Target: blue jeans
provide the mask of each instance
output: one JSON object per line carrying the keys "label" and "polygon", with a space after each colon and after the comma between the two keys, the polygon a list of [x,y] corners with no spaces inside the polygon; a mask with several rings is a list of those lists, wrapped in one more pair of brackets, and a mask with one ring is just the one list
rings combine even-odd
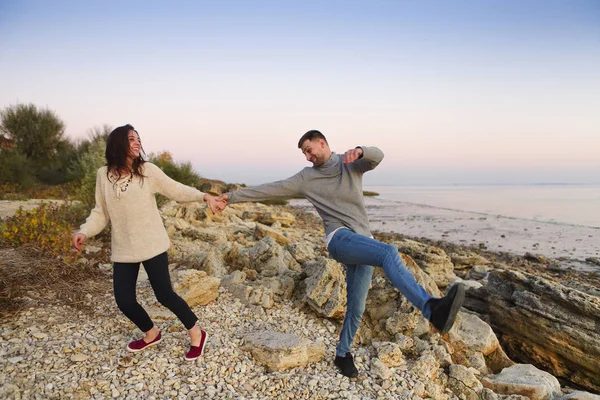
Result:
{"label": "blue jeans", "polygon": [[328,246],[328,250],[332,258],[341,263],[346,265],[347,295],[347,308],[340,336],[340,340],[336,348],[336,355],[343,357],[348,352],[360,323],[365,309],[366,299],[372,276],[373,266],[381,266],[393,285],[417,308],[421,311],[425,318],[429,319],[431,311],[426,305],[427,301],[433,297],[427,293],[423,287],[418,284],[403,263],[396,247],[356,233],[348,229],[340,229],[333,237]]}

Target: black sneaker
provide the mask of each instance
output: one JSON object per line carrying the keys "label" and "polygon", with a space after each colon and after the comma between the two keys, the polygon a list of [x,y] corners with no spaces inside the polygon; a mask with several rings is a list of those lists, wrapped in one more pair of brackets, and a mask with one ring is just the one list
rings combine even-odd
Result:
{"label": "black sneaker", "polygon": [[464,285],[461,283],[457,283],[451,287],[447,295],[439,299],[432,299],[427,302],[431,308],[431,312],[430,321],[441,334],[447,333],[452,327],[455,321],[457,314],[461,307],[464,300],[465,292]]}
{"label": "black sneaker", "polygon": [[344,357],[336,356],[334,362],[334,363],[339,369],[342,374],[347,377],[353,378],[358,376],[358,371],[354,364],[352,355],[349,351]]}

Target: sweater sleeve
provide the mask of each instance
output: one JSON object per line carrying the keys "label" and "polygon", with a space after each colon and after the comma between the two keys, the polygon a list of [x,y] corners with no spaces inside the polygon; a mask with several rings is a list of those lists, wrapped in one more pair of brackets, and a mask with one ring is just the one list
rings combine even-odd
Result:
{"label": "sweater sleeve", "polygon": [[99,169],[97,172],[95,194],[95,206],[86,220],[80,227],[79,233],[83,233],[88,237],[94,236],[101,232],[106,226],[110,219],[107,209],[102,188],[103,173],[103,169]]}
{"label": "sweater sleeve", "polygon": [[148,177],[152,186],[152,192],[157,193],[179,202],[191,202],[196,201],[203,202],[204,195],[206,194],[192,187],[180,183],[172,179],[163,172],[159,167],[152,163],[147,162],[144,165],[146,169]]}
{"label": "sweater sleeve", "polygon": [[302,175],[302,171],[301,171],[287,179],[264,184],[252,187],[245,188],[232,192],[227,193],[228,197],[228,202],[232,204],[244,202],[256,202],[270,199],[283,198],[289,198],[301,195],[301,185],[303,180]]}
{"label": "sweater sleeve", "polygon": [[382,160],[385,154],[378,148],[376,147],[358,146],[363,150],[363,154],[361,158],[355,161],[354,165],[355,164],[359,171],[363,173],[372,170],[377,167]]}

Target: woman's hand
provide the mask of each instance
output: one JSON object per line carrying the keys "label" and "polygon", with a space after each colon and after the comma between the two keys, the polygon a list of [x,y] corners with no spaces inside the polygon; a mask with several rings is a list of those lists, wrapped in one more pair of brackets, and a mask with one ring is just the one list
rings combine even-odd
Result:
{"label": "woman's hand", "polygon": [[225,209],[227,205],[227,204],[226,200],[216,198],[210,195],[206,194],[204,197],[204,201],[207,203],[213,214],[217,211],[221,211]]}
{"label": "woman's hand", "polygon": [[77,251],[81,251],[81,247],[87,237],[85,234],[81,233],[78,233],[74,235],[73,234],[72,241],[74,247]]}

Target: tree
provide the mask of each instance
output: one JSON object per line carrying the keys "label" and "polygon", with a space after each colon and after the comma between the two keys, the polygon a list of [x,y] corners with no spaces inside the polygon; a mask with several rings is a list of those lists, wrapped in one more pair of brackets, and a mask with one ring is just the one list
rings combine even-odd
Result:
{"label": "tree", "polygon": [[2,128],[13,142],[17,150],[30,160],[42,166],[55,159],[59,151],[59,147],[66,141],[63,136],[65,128],[64,122],[52,111],[48,109],[39,109],[33,104],[17,104],[0,111],[1,123]]}

